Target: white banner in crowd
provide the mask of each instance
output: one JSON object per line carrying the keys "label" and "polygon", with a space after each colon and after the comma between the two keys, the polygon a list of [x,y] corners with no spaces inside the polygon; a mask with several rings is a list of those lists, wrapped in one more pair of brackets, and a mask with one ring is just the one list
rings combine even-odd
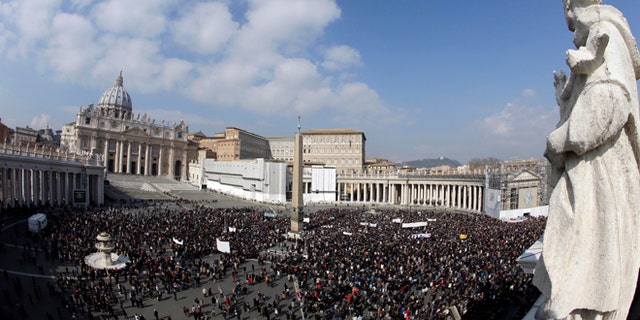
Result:
{"label": "white banner in crowd", "polygon": [[174,237],[173,240],[173,242],[177,243],[175,244],[183,245],[183,242],[185,241],[180,241]]}
{"label": "white banner in crowd", "polygon": [[427,226],[427,222],[414,222],[412,223],[404,223],[402,224],[402,228],[414,228]]}
{"label": "white banner in crowd", "polygon": [[424,233],[420,234],[414,234],[410,237],[414,239],[419,238],[431,238],[431,234],[429,233]]}
{"label": "white banner in crowd", "polygon": [[305,217],[304,219],[303,217],[303,222],[305,223],[309,223],[310,222],[310,218],[309,217]]}
{"label": "white banner in crowd", "polygon": [[429,219],[428,217],[427,221],[430,222],[434,222],[438,219],[433,218],[435,219]]}
{"label": "white banner in crowd", "polygon": [[350,236],[353,234],[349,232],[344,231],[346,232],[343,232],[344,235]]}
{"label": "white banner in crowd", "polygon": [[360,225],[364,226],[373,227],[371,228],[375,228],[378,226],[376,225],[378,224],[374,223],[361,222]]}
{"label": "white banner in crowd", "polygon": [[396,218],[392,220],[392,222],[397,223],[402,223],[402,219],[400,218]]}
{"label": "white banner in crowd", "polygon": [[236,232],[237,229],[234,227],[230,227],[228,228],[229,232]]}
{"label": "white banner in crowd", "polygon": [[230,247],[230,242],[228,241],[221,241],[218,239],[216,239],[217,245],[217,250],[221,252],[229,253],[231,252]]}

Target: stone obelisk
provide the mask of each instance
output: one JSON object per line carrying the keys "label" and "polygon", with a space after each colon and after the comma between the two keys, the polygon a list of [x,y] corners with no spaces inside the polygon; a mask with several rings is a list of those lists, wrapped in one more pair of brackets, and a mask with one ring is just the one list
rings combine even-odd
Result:
{"label": "stone obelisk", "polygon": [[293,210],[291,214],[291,227],[290,232],[292,236],[299,237],[302,230],[303,212],[303,156],[303,137],[301,132],[300,117],[298,117],[298,124],[297,131],[294,138],[294,155],[293,166],[292,197],[292,206]]}

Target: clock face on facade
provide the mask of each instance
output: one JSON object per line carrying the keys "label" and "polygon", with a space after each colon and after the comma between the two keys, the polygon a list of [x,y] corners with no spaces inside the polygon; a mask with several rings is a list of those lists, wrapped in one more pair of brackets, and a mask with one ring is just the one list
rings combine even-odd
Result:
{"label": "clock face on facade", "polygon": [[526,190],[524,196],[524,200],[526,204],[530,204],[532,203],[534,198],[533,194],[530,190]]}

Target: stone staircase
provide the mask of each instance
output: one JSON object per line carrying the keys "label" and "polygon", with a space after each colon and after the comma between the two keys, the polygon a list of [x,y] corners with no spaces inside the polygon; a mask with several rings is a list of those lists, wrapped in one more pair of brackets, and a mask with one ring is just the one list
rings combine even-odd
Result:
{"label": "stone staircase", "polygon": [[168,200],[180,197],[176,193],[182,193],[186,191],[190,192],[193,191],[200,192],[198,188],[187,183],[177,181],[162,177],[129,175],[125,174],[109,174],[107,178],[110,184],[105,186],[105,196],[114,200],[121,199]]}

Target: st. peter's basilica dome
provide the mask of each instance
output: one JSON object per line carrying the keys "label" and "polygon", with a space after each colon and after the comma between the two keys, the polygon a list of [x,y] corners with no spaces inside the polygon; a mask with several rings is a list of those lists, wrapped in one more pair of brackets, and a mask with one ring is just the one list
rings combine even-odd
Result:
{"label": "st. peter's basilica dome", "polygon": [[123,82],[122,71],[116,79],[114,85],[106,90],[101,97],[98,103],[98,108],[103,110],[108,111],[112,110],[123,116],[126,114],[131,114],[132,110],[132,104],[131,99],[127,91],[123,86]]}

